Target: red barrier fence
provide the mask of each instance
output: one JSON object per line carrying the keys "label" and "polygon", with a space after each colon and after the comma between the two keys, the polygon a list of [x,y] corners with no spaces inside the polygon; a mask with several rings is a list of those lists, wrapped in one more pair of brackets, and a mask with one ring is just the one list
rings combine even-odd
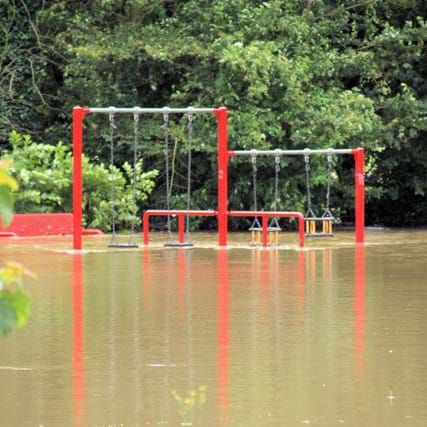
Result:
{"label": "red barrier fence", "polygon": [[[262,247],[268,247],[268,219],[276,217],[277,218],[298,218],[299,244],[300,247],[304,247],[304,217],[302,213],[296,212],[254,211],[228,211],[226,217],[258,217],[262,218]],[[146,210],[143,216],[143,229],[144,243],[146,246],[149,242],[149,220],[151,216],[178,216],[178,243],[185,243],[184,217],[189,216],[219,216],[218,211],[190,210]],[[225,240],[227,240],[227,236],[225,236]]]}
{"label": "red barrier fence", "polygon": [[[16,214],[14,215],[11,223],[6,227],[2,226],[1,216],[0,219],[0,237],[26,237],[35,236],[58,235],[73,235],[73,213],[46,213],[36,214],[32,214]],[[95,229],[82,230],[82,235],[96,235],[103,234],[102,231]]]}

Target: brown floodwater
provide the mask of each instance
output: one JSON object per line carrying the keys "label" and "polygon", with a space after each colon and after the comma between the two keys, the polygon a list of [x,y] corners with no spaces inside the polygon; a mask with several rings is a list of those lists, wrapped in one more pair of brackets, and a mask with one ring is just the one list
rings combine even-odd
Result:
{"label": "brown floodwater", "polygon": [[198,234],[193,237],[197,247],[190,249],[165,249],[160,243],[165,236],[155,234],[150,249],[124,250],[106,249],[107,238],[89,237],[84,240],[85,252],[72,254],[70,237],[0,240],[0,259],[18,261],[37,274],[37,278],[25,280],[32,298],[32,312],[26,327],[0,339],[0,427],[51,426],[99,427],[179,425],[208,426],[298,426],[308,424],[319,426],[427,426],[427,231],[368,231],[365,246],[354,245],[352,233],[341,233],[331,240],[308,240],[305,250],[298,250],[294,233],[284,235],[285,243],[278,249],[251,249],[246,246],[247,235],[232,235],[231,248],[219,250],[215,245],[216,235]]}

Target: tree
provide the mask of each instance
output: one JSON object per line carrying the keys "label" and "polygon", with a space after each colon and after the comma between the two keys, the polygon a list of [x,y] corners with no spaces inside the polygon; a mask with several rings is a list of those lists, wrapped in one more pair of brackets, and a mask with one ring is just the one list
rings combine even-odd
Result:
{"label": "tree", "polygon": [[[395,224],[423,224],[427,208],[425,193],[426,149],[422,143],[426,134],[426,57],[425,52],[427,5],[423,0],[321,0],[220,0],[214,1],[95,0],[74,3],[61,0],[41,2],[7,1],[7,11],[23,17],[10,27],[11,33],[23,28],[22,37],[13,38],[15,50],[27,53],[41,70],[33,74],[30,68],[19,74],[32,96],[30,107],[21,105],[22,115],[9,114],[3,129],[30,127],[28,134],[37,135],[44,128],[43,139],[48,143],[69,138],[70,114],[73,105],[162,106],[166,105],[225,106],[230,110],[230,144],[236,148],[285,148],[363,146],[368,151],[367,175],[368,221]],[[215,207],[215,147],[214,124],[200,120],[195,133],[194,150],[197,177],[194,181],[194,208]],[[282,209],[304,210],[304,182],[301,162],[283,160],[284,169],[290,178],[281,189]],[[157,116],[143,120],[144,160],[148,170],[162,168],[161,121]],[[229,203],[236,207],[250,208],[249,165],[234,160],[230,171],[234,181]],[[107,161],[108,126],[103,118],[87,117],[85,131],[91,141],[86,154]],[[339,189],[334,192],[335,202],[345,212],[351,210],[352,162],[338,160],[335,166]],[[260,205],[268,206],[272,200],[272,166],[266,162],[260,165]],[[121,162],[126,161],[131,141],[131,123],[123,122],[118,132],[118,155]],[[186,153],[184,122],[175,117],[175,142],[182,159]],[[321,190],[325,183],[324,164],[313,165],[314,184]],[[164,205],[164,193],[160,185],[150,198],[150,206]],[[176,189],[185,188],[184,173],[177,168]],[[11,70],[15,65],[10,48],[4,61]],[[173,203],[179,206],[182,198],[178,193]],[[36,87],[50,105],[47,109]],[[415,213],[407,216],[403,205]],[[2,87],[7,88],[8,76]]]}

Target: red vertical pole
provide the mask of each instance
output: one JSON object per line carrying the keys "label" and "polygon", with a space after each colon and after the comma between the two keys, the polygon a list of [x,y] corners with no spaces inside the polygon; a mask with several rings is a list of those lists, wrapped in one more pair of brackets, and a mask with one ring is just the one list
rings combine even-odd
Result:
{"label": "red vertical pole", "polygon": [[305,224],[304,217],[299,217],[298,219],[298,223],[299,241],[299,247],[302,248],[304,247],[304,235],[305,229],[304,231]]}
{"label": "red vertical pole", "polygon": [[72,136],[73,140],[73,249],[78,250],[82,249],[82,172],[82,155],[83,133],[83,123],[84,115],[89,112],[89,109],[85,109],[81,107],[74,107],[72,116],[73,124]]}
{"label": "red vertical pole", "polygon": [[149,216],[147,212],[145,212],[143,216],[143,239],[144,245],[148,245],[149,243]]}
{"label": "red vertical pole", "polygon": [[264,248],[268,246],[268,231],[267,233],[268,225],[268,217],[265,215],[263,215],[262,218],[262,245]]}
{"label": "red vertical pole", "polygon": [[353,151],[355,162],[355,215],[356,237],[356,243],[364,243],[365,214],[364,209],[364,148],[358,148]]}
{"label": "red vertical pole", "polygon": [[223,107],[215,110],[218,126],[218,246],[226,246],[228,238],[228,216],[227,212],[228,206],[228,153],[227,130],[227,109]]}
{"label": "red vertical pole", "polygon": [[178,239],[179,243],[183,243],[185,242],[184,227],[184,216],[180,214],[178,216]]}

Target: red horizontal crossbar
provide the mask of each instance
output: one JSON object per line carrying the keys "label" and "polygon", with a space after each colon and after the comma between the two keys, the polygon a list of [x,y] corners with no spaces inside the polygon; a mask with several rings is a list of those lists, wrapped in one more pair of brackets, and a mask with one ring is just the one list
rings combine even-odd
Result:
{"label": "red horizontal crossbar", "polygon": [[145,217],[156,216],[169,216],[167,215],[176,216],[216,216],[218,212],[213,210],[147,210],[144,214],[144,219]]}
{"label": "red horizontal crossbar", "polygon": [[283,217],[296,218],[300,218],[304,220],[304,216],[302,213],[298,212],[273,211],[272,211],[229,211],[228,214],[229,216],[238,217],[268,217],[266,218],[275,217]]}
{"label": "red horizontal crossbar", "polygon": [[211,210],[148,210],[144,212],[143,219],[143,228],[144,244],[149,244],[149,218],[152,216],[178,216],[178,239],[179,243],[184,243],[185,239],[184,232],[184,217],[189,216],[217,216],[218,212]]}

